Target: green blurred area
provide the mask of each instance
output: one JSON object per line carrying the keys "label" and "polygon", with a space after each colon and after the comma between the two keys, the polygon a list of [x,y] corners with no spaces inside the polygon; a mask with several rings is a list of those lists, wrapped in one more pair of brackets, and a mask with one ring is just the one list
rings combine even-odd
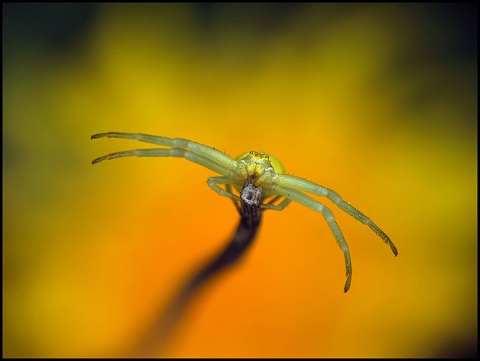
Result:
{"label": "green blurred area", "polygon": [[[382,243],[359,225],[335,210],[352,252],[354,274],[351,292],[341,295],[343,265],[339,250],[319,214],[293,206],[265,220],[251,264],[243,266],[247,279],[235,279],[237,289],[212,294],[190,327],[173,347],[170,356],[237,357],[475,357],[477,352],[477,172],[477,5],[472,3],[446,4],[8,4],[3,5],[3,357],[86,357],[119,356],[147,320],[159,297],[165,301],[174,281],[200,256],[217,248],[209,240],[226,238],[236,221],[231,205],[203,184],[212,173],[179,159],[150,162],[135,158],[92,167],[89,161],[102,154],[141,146],[119,141],[89,141],[91,134],[107,131],[130,131],[191,139],[223,150],[232,156],[247,150],[269,151],[280,159],[288,172],[333,188],[384,227],[399,249],[399,257],[392,259]],[[292,257],[279,268],[275,260],[281,250]],[[330,251],[332,247],[332,278],[323,287],[317,286],[331,273],[327,258]],[[211,221],[201,205],[206,203],[218,212]],[[194,231],[203,232],[206,241],[197,243]],[[320,243],[319,248],[309,249],[310,239]],[[223,288],[233,284],[225,277]],[[212,301],[219,309],[208,311]]]}

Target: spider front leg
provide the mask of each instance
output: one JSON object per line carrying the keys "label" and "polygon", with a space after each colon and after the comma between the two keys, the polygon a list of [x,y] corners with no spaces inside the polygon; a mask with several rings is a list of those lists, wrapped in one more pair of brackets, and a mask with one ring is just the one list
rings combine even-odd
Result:
{"label": "spider front leg", "polygon": [[366,225],[374,231],[385,243],[389,245],[395,257],[398,255],[398,251],[396,247],[389,237],[368,217],[361,212],[353,206],[344,200],[335,192],[333,190],[327,189],[328,191],[327,198],[337,205],[338,207],[357,220]]}
{"label": "spider front leg", "polygon": [[197,154],[185,149],[173,147],[168,149],[160,148],[137,149],[126,151],[122,151],[108,154],[97,158],[92,161],[93,165],[102,161],[125,157],[129,157],[133,156],[140,157],[173,157],[184,158],[221,174],[228,172],[224,167],[201,155]]}
{"label": "spider front leg", "polygon": [[[216,167],[211,169],[218,172],[218,167],[224,170],[218,173],[222,174],[231,167],[234,162],[227,154],[205,145],[191,141],[187,139],[177,138],[170,138],[146,134],[137,133],[109,132],[92,135],[90,139],[107,138],[113,138],[132,139],[141,142],[160,145],[175,148],[183,149],[194,154],[198,155],[200,160],[205,159],[210,160],[210,163],[206,164],[192,160],[195,162],[209,168],[210,164],[215,163]],[[130,155],[145,156],[150,156],[146,155],[130,154]],[[103,160],[98,157],[98,161]]]}
{"label": "spider front leg", "polygon": [[350,255],[348,246],[342,233],[336,221],[332,212],[329,208],[310,197],[298,191],[280,186],[277,186],[276,193],[283,196],[287,199],[295,201],[318,212],[322,213],[328,225],[344,255],[346,270],[346,282],[344,288],[344,292],[348,291],[350,287],[352,275],[352,268]]}
{"label": "spider front leg", "polygon": [[383,241],[389,245],[395,256],[397,256],[398,252],[395,245],[390,239],[372,220],[357,209],[341,198],[341,196],[331,189],[321,186],[305,179],[289,175],[281,174],[276,177],[275,182],[281,186],[300,190],[315,194],[320,196],[324,196],[328,198],[342,210],[357,220],[366,225],[376,233]]}

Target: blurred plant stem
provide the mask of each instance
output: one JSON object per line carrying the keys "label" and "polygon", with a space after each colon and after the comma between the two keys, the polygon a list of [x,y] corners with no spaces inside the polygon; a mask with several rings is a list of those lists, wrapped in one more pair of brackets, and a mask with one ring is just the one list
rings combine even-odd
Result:
{"label": "blurred plant stem", "polygon": [[169,304],[165,310],[161,312],[147,332],[141,339],[132,352],[132,356],[139,357],[153,357],[159,354],[163,354],[171,339],[183,313],[202,286],[206,285],[214,276],[219,274],[230,266],[237,262],[246,251],[256,235],[261,222],[262,211],[260,207],[262,200],[262,189],[254,184],[251,179],[247,179],[240,194],[241,202],[241,208],[239,208],[241,215],[240,222],[234,235],[227,246],[215,257],[197,272],[180,290]]}

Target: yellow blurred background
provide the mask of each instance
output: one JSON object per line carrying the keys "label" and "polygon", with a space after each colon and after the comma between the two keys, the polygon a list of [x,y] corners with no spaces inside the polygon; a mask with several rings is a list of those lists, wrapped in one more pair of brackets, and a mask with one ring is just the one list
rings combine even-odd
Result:
{"label": "yellow blurred background", "polygon": [[168,302],[185,279],[229,241],[239,219],[231,201],[216,194],[205,183],[215,173],[179,158],[124,158],[91,166],[91,159],[111,152],[144,147],[139,142],[114,139],[89,140],[92,134],[109,131],[137,132],[190,139],[220,149],[233,157],[250,150],[269,152],[281,160],[288,173],[300,176],[335,190],[379,225],[397,245],[400,254],[396,258],[378,236],[329,202],[350,247],[354,274],[350,291],[344,295],[344,259],[322,215],[294,202],[282,212],[266,211],[258,238],[238,265],[218,277],[195,298],[182,319],[172,344],[158,356],[185,357],[420,357],[477,356],[477,5],[327,4],[270,5],[214,4],[81,5],[3,4],[3,357],[94,357],[125,356],[149,323]]}

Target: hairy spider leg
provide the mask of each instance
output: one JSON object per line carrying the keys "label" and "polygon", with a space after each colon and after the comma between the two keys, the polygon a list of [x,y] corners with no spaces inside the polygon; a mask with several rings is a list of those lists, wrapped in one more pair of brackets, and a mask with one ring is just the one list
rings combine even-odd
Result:
{"label": "hairy spider leg", "polygon": [[[240,197],[239,197],[231,192],[231,184],[233,183],[233,179],[232,179],[228,177],[211,177],[207,179],[207,184],[216,192],[220,195],[229,198],[233,200],[238,210],[238,205],[241,201]],[[218,185],[222,184],[226,186],[226,190],[224,190]]]}
{"label": "hairy spider leg", "polygon": [[316,211],[322,213],[339,246],[344,254],[346,269],[346,282],[344,288],[344,292],[348,291],[350,287],[352,275],[352,271],[351,260],[348,246],[331,210],[327,207],[309,196],[293,189],[282,186],[278,186],[276,189],[276,193],[299,203]]}
{"label": "hairy spider leg", "polygon": [[[287,198],[281,195],[276,195],[278,196],[273,197],[269,202],[261,205],[262,210],[263,209],[270,209],[278,211],[282,210],[291,203],[292,199]],[[282,198],[284,198],[280,203],[276,204],[273,204],[278,200]]]}
{"label": "hairy spider leg", "polygon": [[[238,201],[238,200],[231,198],[240,216],[242,216],[242,213],[241,202]],[[231,184],[225,184],[226,192],[227,192],[233,195]]]}
{"label": "hairy spider leg", "polygon": [[125,151],[111,153],[93,160],[91,164],[95,164],[105,160],[109,160],[117,158],[134,156],[141,157],[173,157],[184,158],[216,172],[222,174],[226,172],[224,168],[216,163],[202,156],[185,149],[177,148],[164,149],[156,148],[151,148],[147,149],[140,149]]}
{"label": "hairy spider leg", "polygon": [[[170,138],[151,135],[138,133],[107,132],[93,135],[90,139],[96,139],[104,137],[111,138],[133,139],[141,142],[183,149],[201,157],[199,158],[192,156],[191,159],[186,156],[180,155],[172,155],[164,154],[160,152],[159,155],[151,154],[142,149],[140,154],[136,153],[128,154],[124,152],[120,152],[98,158],[93,161],[94,164],[106,159],[111,159],[122,156],[167,156],[172,156],[183,157],[208,168],[223,175],[227,175],[232,167],[235,167],[236,162],[230,157],[224,153],[208,146],[185,139],[179,138]],[[126,155],[118,155],[119,153]],[[117,155],[114,157],[111,155]]]}
{"label": "hairy spider leg", "polygon": [[[266,203],[260,205],[261,210],[262,209],[271,209],[279,211],[283,210],[291,201],[292,200],[279,195],[278,195],[276,196],[275,196]],[[242,215],[242,210],[239,204],[236,199],[232,198],[231,198],[240,215]],[[226,192],[233,195],[232,191],[231,182],[230,184],[226,184]],[[284,199],[279,203],[277,204],[273,204],[277,201],[282,198]]]}
{"label": "hairy spider leg", "polygon": [[283,187],[292,188],[312,193],[320,196],[324,196],[328,198],[342,210],[357,220],[371,228],[383,241],[389,245],[395,256],[397,256],[398,252],[394,244],[386,234],[369,218],[347,202],[343,200],[339,194],[332,190],[302,178],[290,175],[281,174],[276,177],[275,182]]}

